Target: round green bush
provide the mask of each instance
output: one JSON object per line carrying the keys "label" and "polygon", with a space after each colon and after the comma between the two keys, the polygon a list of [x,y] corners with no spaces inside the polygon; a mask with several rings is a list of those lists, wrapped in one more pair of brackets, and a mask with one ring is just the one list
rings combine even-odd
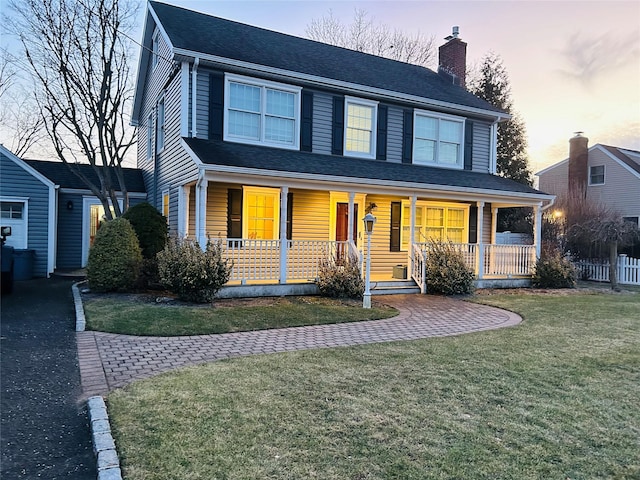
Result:
{"label": "round green bush", "polygon": [[426,255],[425,270],[427,289],[428,293],[441,293],[447,295],[472,293],[474,289],[474,272],[468,267],[462,254],[454,245],[447,243],[436,243],[431,243]]}
{"label": "round green bush", "polygon": [[577,284],[577,271],[571,262],[556,251],[551,252],[544,252],[536,263],[535,270],[532,280],[532,286],[542,288],[575,288]]}
{"label": "round green bush", "polygon": [[143,202],[129,208],[123,216],[130,222],[138,238],[139,243],[144,259],[150,259],[155,258],[156,254],[164,248],[167,240],[167,223],[166,219],[157,209],[147,202]]}
{"label": "round green bush", "polygon": [[132,289],[138,277],[142,257],[137,237],[129,221],[124,218],[117,218],[103,224],[98,230],[93,243],[90,249],[87,270],[87,276],[90,288],[98,292],[121,291],[128,291]]}

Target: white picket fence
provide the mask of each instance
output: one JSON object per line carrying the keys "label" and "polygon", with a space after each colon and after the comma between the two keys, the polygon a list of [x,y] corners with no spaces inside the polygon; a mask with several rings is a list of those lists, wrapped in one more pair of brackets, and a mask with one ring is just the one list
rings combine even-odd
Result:
{"label": "white picket fence", "polygon": [[[617,269],[618,283],[623,284],[640,285],[640,259],[632,258],[625,255],[619,255],[618,260]],[[609,282],[609,261],[582,260],[574,263],[579,272],[580,277],[595,281]]]}

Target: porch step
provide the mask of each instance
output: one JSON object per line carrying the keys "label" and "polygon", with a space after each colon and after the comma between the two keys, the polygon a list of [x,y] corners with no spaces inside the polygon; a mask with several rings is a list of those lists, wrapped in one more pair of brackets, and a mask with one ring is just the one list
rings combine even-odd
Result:
{"label": "porch step", "polygon": [[393,280],[391,281],[370,281],[370,290],[372,295],[384,295],[407,294],[420,294],[420,289],[414,280]]}

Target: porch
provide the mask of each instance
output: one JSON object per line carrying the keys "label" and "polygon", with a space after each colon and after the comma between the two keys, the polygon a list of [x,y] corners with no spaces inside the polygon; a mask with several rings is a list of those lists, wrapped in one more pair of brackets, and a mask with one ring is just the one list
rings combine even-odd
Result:
{"label": "porch", "polygon": [[[310,294],[317,292],[315,284],[319,274],[320,261],[338,261],[348,255],[357,258],[363,273],[366,265],[366,250],[357,247],[354,241],[281,240],[267,240],[228,238],[217,239],[221,243],[223,254],[233,265],[229,282],[221,294],[223,296]],[[463,256],[468,266],[475,273],[478,287],[493,286],[498,282],[508,280],[511,286],[529,282],[536,260],[536,247],[532,245],[467,244],[452,244]],[[371,270],[372,294],[405,293],[426,292],[425,263],[431,244],[426,242],[412,244],[410,249],[399,269],[391,267],[386,263],[376,265],[376,257],[372,257]]]}

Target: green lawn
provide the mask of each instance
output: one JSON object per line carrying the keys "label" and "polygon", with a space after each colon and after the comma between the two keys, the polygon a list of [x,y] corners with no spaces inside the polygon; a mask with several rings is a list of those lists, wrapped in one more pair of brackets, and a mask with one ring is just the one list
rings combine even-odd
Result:
{"label": "green lawn", "polygon": [[245,306],[225,307],[226,301],[219,301],[217,306],[204,305],[166,304],[143,303],[135,301],[135,296],[106,296],[93,297],[83,301],[88,330],[134,335],[169,336],[214,334],[341,322],[349,322],[387,318],[397,315],[397,310],[389,307],[379,306],[369,309],[363,309],[361,302],[340,301],[317,297],[278,297],[265,300],[264,304],[257,306]]}
{"label": "green lawn", "polygon": [[184,369],[130,385],[109,395],[108,402],[113,429],[126,479],[443,479],[640,479],[640,293],[621,295],[498,295],[477,297],[481,302],[517,311],[525,320],[517,327],[453,337],[248,357]]}

